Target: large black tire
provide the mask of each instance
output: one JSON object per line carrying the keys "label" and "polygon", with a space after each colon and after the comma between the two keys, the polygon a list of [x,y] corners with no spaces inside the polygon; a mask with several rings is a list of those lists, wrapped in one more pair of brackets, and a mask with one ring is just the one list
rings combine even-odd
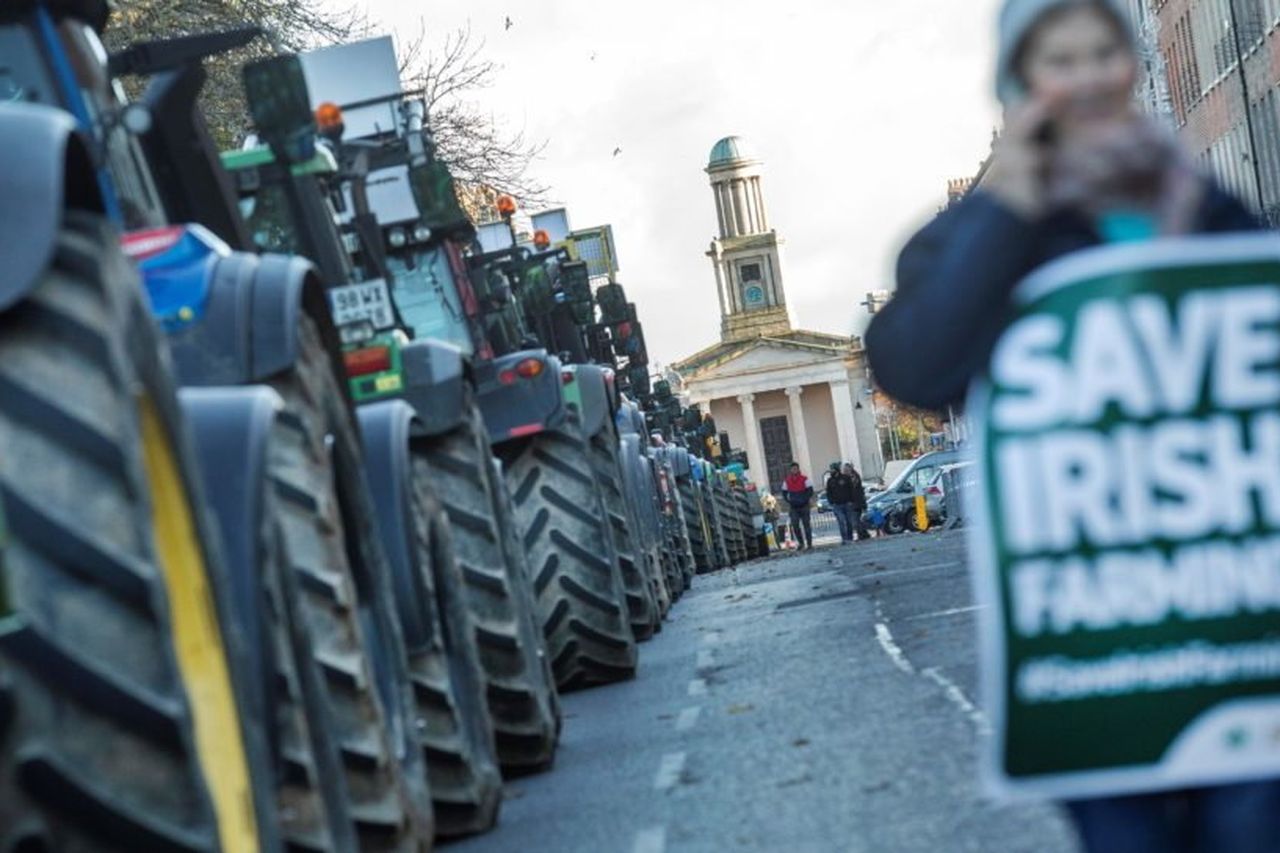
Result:
{"label": "large black tire", "polygon": [[745,491],[736,487],[733,492],[736,504],[738,517],[743,538],[745,559],[755,559],[758,555],[758,537],[755,530],[750,499]]}
{"label": "large black tire", "polygon": [[315,322],[304,316],[299,329],[299,355],[294,367],[270,382],[284,400],[282,439],[274,443],[268,467],[279,497],[286,548],[304,592],[300,607],[314,640],[316,657],[325,674],[325,697],[342,749],[343,767],[362,850],[413,850],[429,848],[434,832],[431,801],[417,733],[409,723],[414,712],[398,625],[387,586],[388,578],[365,480],[355,425]]}
{"label": "large black tire", "polygon": [[434,637],[423,649],[410,649],[409,663],[420,715],[425,724],[423,739],[435,811],[437,834],[447,838],[484,832],[496,824],[503,790],[496,751],[494,727],[486,697],[487,687],[480,662],[475,630],[466,600],[465,585],[451,538],[449,519],[433,487],[434,473],[423,453],[412,454],[412,489],[410,497],[418,567],[432,618]]}
{"label": "large black tire", "polygon": [[712,570],[710,549],[707,540],[707,529],[700,506],[700,496],[695,483],[689,475],[678,479],[678,489],[683,515],[683,522],[694,563],[695,573],[705,573]]}
{"label": "large black tire", "polygon": [[[143,302],[137,277],[118,249],[116,233],[98,216],[68,212],[49,268],[32,294],[0,317],[0,494],[10,526],[0,574],[0,850],[240,851],[274,845],[269,783],[254,835],[255,790],[245,789],[250,771],[258,779],[257,756],[242,748],[242,718],[235,699],[233,637],[220,629],[215,604],[223,598],[185,433],[181,426],[167,357]],[[210,725],[226,737],[209,740]]]}
{"label": "large black tire", "polygon": [[581,434],[576,414],[571,410],[565,425],[539,434],[515,451],[506,468],[514,509],[533,573],[533,588],[558,688],[566,690],[629,679],[636,674],[637,650],[631,629],[621,573],[592,466],[590,451]]}
{"label": "large black tire", "polygon": [[[288,850],[334,853],[356,849],[357,843],[338,745],[323,693],[324,676],[316,660],[309,627],[299,608],[303,594],[286,547],[278,496],[266,472],[257,483],[226,475],[224,458],[231,455],[250,462],[257,452],[269,458],[272,441],[281,440],[284,427],[273,417],[260,447],[251,446],[253,431],[227,431],[223,420],[201,421],[202,391],[188,390],[181,394],[185,412],[195,411],[195,435],[209,502],[220,528],[232,581],[249,587],[233,597],[237,619],[247,636],[256,641],[263,710],[275,772],[275,799],[282,838]],[[256,528],[243,532],[246,505],[254,509]],[[244,559],[247,565],[233,566],[234,559]]]}
{"label": "large black tire", "polygon": [[608,520],[613,546],[618,558],[632,633],[638,642],[650,640],[661,625],[661,618],[649,578],[650,571],[639,541],[640,529],[624,485],[618,441],[610,421],[606,421],[605,426],[588,440],[592,467]]}
{"label": "large black tire", "polygon": [[275,645],[274,709],[283,765],[276,791],[283,837],[289,850],[342,853],[358,846],[346,781],[342,774],[341,745],[336,738],[324,691],[325,676],[317,661],[314,644],[301,605],[304,595],[287,551],[274,489],[266,488],[264,505],[264,565],[260,567],[267,601],[268,629]]}
{"label": "large black tire", "polygon": [[510,499],[506,485],[497,474],[487,432],[477,406],[469,405],[466,423],[443,437],[430,439],[424,449],[434,475],[435,486],[450,520],[453,545],[462,574],[467,605],[473,619],[494,729],[499,760],[506,774],[524,774],[549,768],[554,760],[560,725],[559,708],[540,625],[536,617],[523,549],[507,546],[519,534],[509,510]]}

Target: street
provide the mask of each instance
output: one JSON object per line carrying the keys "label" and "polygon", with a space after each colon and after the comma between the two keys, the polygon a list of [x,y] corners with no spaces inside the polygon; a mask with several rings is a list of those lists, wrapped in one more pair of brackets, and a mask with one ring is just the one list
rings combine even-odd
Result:
{"label": "street", "polygon": [[1044,806],[996,806],[979,794],[975,753],[988,724],[977,705],[975,621],[962,531],[878,540],[853,546],[826,545],[808,554],[777,557],[698,578],[656,639],[642,647],[640,675],[633,682],[567,695],[564,735],[554,772],[509,782],[500,826],[488,835],[452,846],[454,851],[636,851],[993,851],[1055,853],[1076,850],[1072,834],[1055,808]]}

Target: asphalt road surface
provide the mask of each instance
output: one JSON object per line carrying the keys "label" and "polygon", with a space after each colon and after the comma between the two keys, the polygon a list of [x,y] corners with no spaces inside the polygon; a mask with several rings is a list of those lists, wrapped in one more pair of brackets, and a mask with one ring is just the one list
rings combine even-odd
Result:
{"label": "asphalt road surface", "polygon": [[984,853],[1072,853],[1078,848],[1059,811],[1049,806],[1001,806],[984,799],[977,780],[976,754],[988,728],[976,695],[975,613],[968,581],[963,533],[904,536],[768,559],[697,579],[694,589],[677,604],[662,634],[642,647],[640,675],[632,682],[568,695],[563,743],[553,772],[509,783],[499,829],[447,848],[459,852],[510,851],[660,853],[664,851],[869,851],[980,851]]}

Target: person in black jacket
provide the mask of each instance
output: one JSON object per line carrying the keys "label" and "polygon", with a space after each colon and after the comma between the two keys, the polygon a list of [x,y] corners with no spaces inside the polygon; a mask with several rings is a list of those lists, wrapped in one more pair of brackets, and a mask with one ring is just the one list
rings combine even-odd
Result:
{"label": "person in black jacket", "polygon": [[[971,380],[986,366],[996,341],[1010,319],[1012,289],[1031,271],[1053,259],[1098,244],[1170,234],[1229,232],[1259,228],[1255,218],[1238,202],[1195,171],[1173,138],[1138,111],[1132,100],[1139,66],[1127,11],[1117,0],[1005,0],[1001,14],[997,83],[1007,120],[986,176],[974,192],[930,223],[909,241],[898,260],[896,297],[875,317],[866,335],[870,364],[882,389],[903,402],[934,409],[962,399]],[[1088,850],[1145,853],[1164,850],[1280,852],[1280,783],[1268,781],[1185,791],[1072,802],[1069,808]]]}
{"label": "person in black jacket", "polygon": [[870,538],[870,533],[863,519],[863,515],[866,511],[868,503],[866,494],[865,485],[858,471],[851,464],[847,463],[844,466],[844,472],[853,482],[853,522],[858,540],[865,540]]}
{"label": "person in black jacket", "polygon": [[[1032,29],[1093,9],[1111,10],[1094,15],[1113,33],[1124,55],[1120,71],[1099,70],[1102,83],[1086,80],[1083,94],[1062,93],[1068,84],[1046,84],[1043,91],[1019,82],[1022,70],[1007,72],[1015,78],[1001,88],[1010,102],[1005,128],[984,181],[969,196],[934,219],[909,241],[898,259],[896,296],[876,315],[865,336],[870,363],[880,387],[901,402],[934,410],[962,400],[970,381],[987,364],[993,345],[1010,317],[1010,295],[1015,285],[1035,268],[1054,258],[1107,241],[1110,228],[1107,212],[1091,204],[1103,196],[1109,174],[1062,174],[1077,162],[1096,163],[1121,147],[1123,158],[1137,156],[1164,169],[1154,176],[1156,199],[1125,200],[1124,207],[1146,207],[1157,233],[1257,230],[1259,223],[1239,202],[1193,171],[1175,142],[1134,110],[1130,94],[1136,69],[1126,27],[1111,3],[1062,0],[1006,2],[1006,9],[1024,6],[1045,7],[1041,20],[1027,24],[1018,45],[1003,52],[1027,60]],[[1112,106],[1099,105],[1108,73],[1121,78],[1111,85]],[[1109,123],[1095,116],[1105,108],[1115,111]]]}
{"label": "person in black jacket", "polygon": [[847,544],[854,540],[854,518],[856,497],[854,478],[850,476],[851,466],[845,464],[842,469],[837,465],[833,464],[834,469],[827,481],[826,488],[827,501],[837,521],[843,543]]}

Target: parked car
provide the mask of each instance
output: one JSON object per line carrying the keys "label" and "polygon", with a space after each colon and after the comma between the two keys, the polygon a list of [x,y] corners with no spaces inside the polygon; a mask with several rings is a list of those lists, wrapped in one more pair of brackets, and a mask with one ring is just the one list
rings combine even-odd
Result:
{"label": "parked car", "polygon": [[[868,506],[863,516],[864,523],[869,527],[877,528],[887,533],[895,534],[911,528],[908,516],[914,515],[914,497],[925,490],[945,466],[960,464],[963,457],[959,451],[940,451],[923,455],[902,467],[886,488],[873,496],[869,494]],[[899,467],[895,461],[887,467],[887,473]],[[910,506],[910,512],[903,512],[904,505]]]}

